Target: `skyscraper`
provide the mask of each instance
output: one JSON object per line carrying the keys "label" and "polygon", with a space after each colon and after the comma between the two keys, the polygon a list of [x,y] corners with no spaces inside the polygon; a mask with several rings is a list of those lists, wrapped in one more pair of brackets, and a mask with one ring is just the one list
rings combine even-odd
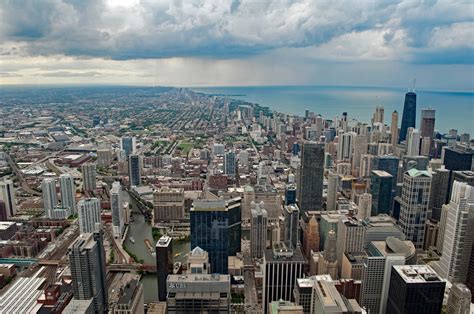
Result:
{"label": "skyscraper", "polygon": [[313,142],[304,142],[302,146],[301,155],[301,164],[299,170],[299,179],[297,189],[297,198],[299,209],[303,212],[310,210],[322,209],[323,176],[324,170],[324,144],[321,144]]}
{"label": "skyscraper", "polygon": [[93,298],[95,313],[107,313],[108,301],[108,297],[105,262],[105,254],[102,239],[102,232],[94,233],[82,233],[69,248],[69,262],[72,279],[72,288],[74,295],[74,299],[79,300],[88,300]]}
{"label": "skyscraper", "polygon": [[3,180],[5,181],[0,181],[0,200],[3,200],[6,206],[6,210],[8,219],[12,217],[16,214],[16,206],[15,193],[13,183],[11,180]]}
{"label": "skyscraper", "polygon": [[285,242],[287,242],[287,246],[291,249],[296,249],[297,245],[299,242],[299,222],[300,212],[298,207],[295,203],[294,205],[290,205],[284,206],[283,212],[285,228]]}
{"label": "skyscraper", "polygon": [[398,142],[398,132],[399,134],[398,127],[398,112],[395,110],[392,114],[390,132],[391,130],[391,143],[392,145],[396,145]]}
{"label": "skyscraper", "polygon": [[82,171],[83,183],[83,187],[84,191],[95,191],[97,186],[96,183],[96,165],[92,163],[86,163],[81,166]]}
{"label": "skyscraper", "polygon": [[126,136],[121,138],[120,147],[121,150],[125,151],[126,157],[127,157],[131,154],[135,154],[136,150],[136,138],[134,137]]}
{"label": "skyscraper", "polygon": [[[421,137],[426,138],[430,138],[430,143],[432,143],[433,139],[434,139],[435,121],[435,113],[436,113],[435,109],[429,108],[423,108],[421,111],[421,118],[420,125]],[[432,147],[432,144],[429,145]]]}
{"label": "skyscraper", "polygon": [[431,218],[435,219],[439,222],[441,215],[441,211],[442,207],[446,202],[448,196],[449,180],[449,176],[450,172],[443,167],[430,172],[432,175],[432,180],[429,205],[432,210]]}
{"label": "skyscraper", "polygon": [[423,244],[425,223],[427,219],[431,216],[431,210],[428,203],[429,203],[431,182],[431,174],[426,170],[409,169],[409,171],[405,172],[404,177],[401,200],[400,217],[399,221],[407,240],[411,240],[417,248],[421,248]]}
{"label": "skyscraper", "polygon": [[252,203],[251,214],[251,230],[250,237],[251,253],[251,257],[259,259],[263,257],[264,252],[266,248],[267,236],[267,220],[268,216],[267,212],[264,208],[263,202],[258,204]]}
{"label": "skyscraper", "polygon": [[83,199],[78,202],[78,213],[80,232],[83,233],[91,233],[96,231],[96,224],[100,224],[101,220],[101,210],[100,203],[99,199],[95,198],[89,198],[87,199]]}
{"label": "skyscraper", "polygon": [[112,222],[113,230],[115,238],[121,238],[122,236],[124,224],[123,209],[122,194],[120,182],[117,181],[112,184],[112,188],[110,191],[110,203],[112,215]]}
{"label": "skyscraper", "polygon": [[341,161],[343,160],[351,162],[354,146],[354,138],[358,135],[354,132],[346,132],[348,133],[344,133],[339,137],[337,147],[337,160]]}
{"label": "skyscraper", "polygon": [[296,202],[296,195],[297,191],[295,186],[293,185],[289,185],[286,187],[285,194],[285,205],[289,205],[297,203]]}
{"label": "skyscraper", "polygon": [[451,282],[466,282],[469,266],[469,262],[474,241],[474,187],[468,185],[468,184],[455,181],[454,183],[450,202],[447,206],[447,212],[446,223],[444,232],[443,253],[440,260],[436,266],[439,271],[440,276],[447,279]]}
{"label": "skyscraper", "polygon": [[55,179],[51,178],[45,178],[41,184],[43,200],[43,206],[46,214],[48,218],[52,218],[52,213],[51,215],[52,210],[56,207],[58,203],[57,198],[56,187],[56,183]]}
{"label": "skyscraper", "polygon": [[363,257],[362,287],[361,288],[360,300],[361,306],[365,307],[368,313],[385,313],[387,297],[388,297],[392,265],[403,265],[414,258],[416,250],[410,241],[401,241],[398,239],[389,237],[384,241],[371,242],[367,250],[367,256]]}
{"label": "skyscraper", "polygon": [[76,213],[75,187],[74,181],[71,175],[69,174],[61,174],[59,178],[60,187],[61,203],[62,207],[64,208],[68,208],[70,212],[72,215]]}
{"label": "skyscraper", "polygon": [[376,109],[372,119],[372,124],[377,123],[384,123],[384,107],[382,106],[376,106]]}
{"label": "skyscraper", "polygon": [[363,251],[364,244],[365,228],[361,222],[355,218],[349,217],[340,220],[338,224],[337,235],[337,256],[339,271],[340,273],[342,267],[343,257],[344,253],[357,252]]}
{"label": "skyscraper", "polygon": [[234,178],[236,174],[236,163],[235,152],[231,151],[224,154],[224,174],[232,178]]}
{"label": "skyscraper", "polygon": [[113,158],[113,154],[111,150],[109,149],[98,149],[97,152],[97,165],[101,167],[109,167],[112,162]]}
{"label": "skyscraper", "polygon": [[173,274],[173,259],[172,242],[172,238],[168,236],[162,236],[156,244],[155,252],[156,252],[157,277],[158,287],[158,301],[162,302],[166,301],[167,297],[167,276]]}
{"label": "skyscraper", "polygon": [[331,171],[329,171],[328,176],[327,200],[326,205],[326,210],[331,211],[332,211],[336,210],[337,204],[338,191],[339,181],[339,176],[338,174]]}
{"label": "skyscraper", "polygon": [[412,128],[408,128],[407,150],[407,156],[418,156],[420,153],[420,133],[418,129]]}
{"label": "skyscraper", "polygon": [[456,283],[451,286],[449,293],[448,300],[446,308],[446,313],[468,314],[470,313],[471,297],[471,292],[467,286],[461,283]]}
{"label": "skyscraper", "polygon": [[138,155],[132,154],[130,155],[129,156],[129,176],[130,186],[139,186],[141,183],[141,171],[140,158]]}
{"label": "skyscraper", "polygon": [[319,252],[318,267],[318,274],[327,274],[331,275],[331,277],[335,279],[339,278],[338,273],[337,246],[338,248],[337,241],[337,236],[335,230],[330,230],[325,241],[324,248],[324,252]]}
{"label": "skyscraper", "polygon": [[407,314],[430,313],[441,313],[443,303],[443,299],[446,282],[440,279],[431,267],[427,265],[395,265],[391,270],[390,284],[386,312],[388,314]]}
{"label": "skyscraper", "polygon": [[241,199],[238,197],[228,200],[195,200],[190,211],[191,237],[191,247],[198,246],[205,250],[209,253],[209,261],[211,265],[211,269],[213,273],[228,274],[228,257],[237,255],[235,254],[241,251]]}
{"label": "skyscraper", "polygon": [[299,246],[296,250],[292,250],[286,246],[284,242],[277,242],[273,244],[272,249],[265,250],[263,265],[263,293],[262,297],[263,313],[268,313],[268,303],[281,299],[290,301],[294,301],[293,289],[295,288],[297,278],[302,278],[304,269],[305,260],[301,252]]}
{"label": "skyscraper", "polygon": [[416,94],[413,92],[406,92],[403,112],[401,126],[399,139],[399,143],[406,140],[407,136],[407,131],[409,127],[415,128],[416,112]]}
{"label": "skyscraper", "polygon": [[391,208],[392,198],[392,183],[394,179],[392,175],[385,171],[377,170],[373,170],[371,177],[371,183],[372,205],[372,210],[371,215],[374,216],[381,214],[389,214]]}
{"label": "skyscraper", "polygon": [[385,171],[392,175],[393,179],[392,184],[392,196],[395,196],[396,192],[397,180],[399,169],[399,165],[400,161],[399,158],[393,155],[382,155],[380,156],[375,156],[372,160],[371,166],[371,170],[380,170]]}
{"label": "skyscraper", "polygon": [[372,202],[372,194],[368,193],[363,194],[359,196],[358,206],[359,208],[357,213],[357,217],[362,220],[366,218],[371,216]]}
{"label": "skyscraper", "polygon": [[303,232],[303,249],[305,256],[309,259],[311,255],[311,251],[315,252],[319,252],[319,244],[320,240],[319,231],[319,225],[314,215],[312,215],[308,222],[305,224]]}

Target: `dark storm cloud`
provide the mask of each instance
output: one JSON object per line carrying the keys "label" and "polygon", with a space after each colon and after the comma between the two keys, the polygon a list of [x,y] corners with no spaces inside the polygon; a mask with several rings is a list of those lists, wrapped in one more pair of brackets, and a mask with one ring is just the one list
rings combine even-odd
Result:
{"label": "dark storm cloud", "polygon": [[[321,45],[346,34],[382,29],[388,30],[383,37],[385,46],[392,46],[396,32],[402,32],[406,51],[400,52],[400,60],[419,63],[473,63],[472,41],[465,40],[466,32],[456,40],[451,40],[449,46],[435,40],[440,30],[453,30],[444,36],[458,37],[457,30],[451,25],[472,22],[472,6],[469,2],[399,1],[270,1],[248,1],[244,0],[224,1],[138,1],[129,6],[111,5],[106,1],[56,0],[35,1],[13,0],[1,2],[0,42],[9,43],[10,49],[16,48],[18,54],[41,55],[63,54],[73,56],[109,58],[119,60],[176,57],[233,58],[237,59],[262,54],[275,49],[293,47],[308,47]],[[12,53],[4,48],[1,53]]]}

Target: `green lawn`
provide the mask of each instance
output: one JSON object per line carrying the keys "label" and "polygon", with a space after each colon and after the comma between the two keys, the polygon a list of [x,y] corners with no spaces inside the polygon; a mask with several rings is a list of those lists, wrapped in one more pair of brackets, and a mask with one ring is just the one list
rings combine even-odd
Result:
{"label": "green lawn", "polygon": [[185,142],[183,142],[179,144],[178,143],[177,148],[181,150],[181,154],[184,155],[188,155],[189,151],[193,148],[193,143]]}

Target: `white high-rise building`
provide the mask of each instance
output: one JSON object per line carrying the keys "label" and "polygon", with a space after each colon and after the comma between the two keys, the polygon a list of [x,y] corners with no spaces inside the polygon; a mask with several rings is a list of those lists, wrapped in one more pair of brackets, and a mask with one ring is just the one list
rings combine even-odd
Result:
{"label": "white high-rise building", "polygon": [[338,174],[331,171],[328,174],[328,182],[327,195],[326,210],[331,211],[336,210],[337,204],[338,189],[339,183],[339,176]]}
{"label": "white high-rise building", "polygon": [[112,221],[114,236],[117,238],[121,238],[123,232],[124,222],[122,195],[120,182],[115,181],[112,185],[112,189],[110,191],[111,208],[112,216]]}
{"label": "white high-rise building", "polygon": [[431,217],[431,209],[429,205],[431,182],[432,177],[430,172],[426,170],[421,171],[414,168],[407,171],[404,175],[400,211],[400,218],[399,222],[407,240],[411,240],[414,244],[416,248],[422,248],[423,244],[425,224],[428,218]]}
{"label": "white high-rise building", "polygon": [[251,204],[252,207],[251,210],[252,219],[251,217],[251,231],[250,238],[251,250],[251,254],[252,258],[257,258],[259,259],[263,257],[264,252],[266,248],[267,238],[267,220],[268,216],[267,212],[264,208],[264,203],[262,202],[256,205],[253,201]]}
{"label": "white high-rise building", "polygon": [[419,155],[420,151],[420,131],[417,129],[412,128],[408,128],[407,147],[407,156],[415,156]]}
{"label": "white high-rise building", "polygon": [[61,201],[61,206],[64,208],[68,208],[70,212],[72,215],[76,213],[75,189],[75,187],[74,180],[70,174],[61,174],[59,178],[60,187]]}
{"label": "white high-rise building", "polygon": [[342,160],[346,160],[350,161],[352,157],[354,147],[354,139],[357,133],[353,132],[348,132],[341,135],[340,135],[338,139],[337,152],[337,160],[341,161]]}
{"label": "white high-rise building", "polygon": [[452,189],[451,200],[447,206],[446,221],[444,232],[444,239],[442,248],[443,252],[441,258],[436,267],[440,276],[452,282],[459,282],[464,283],[467,277],[472,247],[474,240],[474,187],[462,182],[455,181]]}
{"label": "white high-rise building", "polygon": [[86,163],[81,166],[82,171],[83,183],[83,187],[84,191],[95,191],[97,186],[96,183],[96,165],[93,163]]}
{"label": "white high-rise building", "polygon": [[372,119],[372,124],[377,123],[384,123],[384,107],[382,106],[376,106],[376,109]]}
{"label": "white high-rise building", "polygon": [[0,199],[5,203],[7,214],[7,218],[9,218],[13,217],[16,213],[16,206],[15,193],[13,183],[11,180],[6,180],[4,181],[0,181]]}
{"label": "white high-rise building", "polygon": [[51,178],[45,178],[41,184],[43,200],[43,205],[46,215],[48,218],[52,218],[52,212],[55,207],[56,207],[58,203],[56,189],[56,183],[55,179]]}
{"label": "white high-rise building", "polygon": [[86,199],[78,201],[78,213],[80,232],[83,233],[91,233],[96,231],[96,224],[100,224],[101,220],[101,207],[99,199],[95,198],[90,198]]}

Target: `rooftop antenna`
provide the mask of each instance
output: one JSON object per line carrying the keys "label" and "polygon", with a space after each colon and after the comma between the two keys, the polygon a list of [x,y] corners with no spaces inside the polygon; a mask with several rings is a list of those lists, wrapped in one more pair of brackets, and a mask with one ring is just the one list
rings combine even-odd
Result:
{"label": "rooftop antenna", "polygon": [[416,80],[416,78],[413,78],[413,83],[412,92],[415,92]]}

